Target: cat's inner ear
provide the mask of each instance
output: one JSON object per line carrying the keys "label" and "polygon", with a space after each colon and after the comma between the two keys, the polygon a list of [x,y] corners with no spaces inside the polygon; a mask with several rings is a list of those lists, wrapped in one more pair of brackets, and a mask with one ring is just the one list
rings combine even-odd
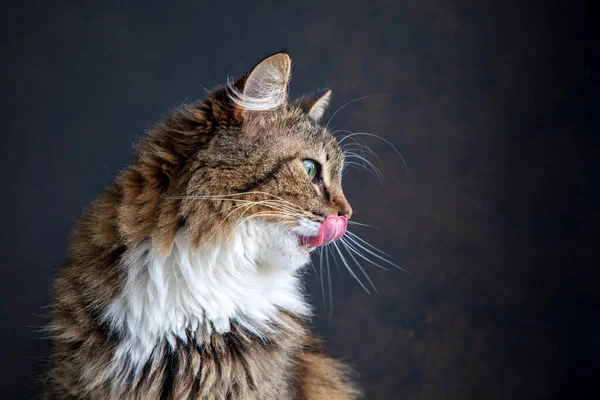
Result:
{"label": "cat's inner ear", "polygon": [[309,115],[310,118],[317,122],[321,120],[330,102],[331,96],[332,91],[327,89],[307,95],[305,95],[296,101],[296,104]]}
{"label": "cat's inner ear", "polygon": [[242,92],[234,93],[233,100],[235,104],[235,115],[238,120],[242,120],[254,113],[257,113],[274,110],[284,106],[287,101],[288,89],[288,84],[291,72],[291,60],[288,54],[284,53],[278,53],[265,59],[256,65],[250,72],[245,80]]}

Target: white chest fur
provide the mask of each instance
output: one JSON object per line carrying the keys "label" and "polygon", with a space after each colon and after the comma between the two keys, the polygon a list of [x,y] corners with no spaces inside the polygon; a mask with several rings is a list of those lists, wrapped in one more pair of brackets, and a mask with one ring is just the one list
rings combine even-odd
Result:
{"label": "white chest fur", "polygon": [[124,337],[114,356],[127,358],[135,366],[140,367],[148,360],[156,344],[165,338],[174,347],[177,338],[186,341],[190,333],[200,339],[214,329],[218,332],[228,332],[231,322],[235,322],[254,332],[267,330],[269,322],[276,321],[279,308],[306,315],[310,311],[302,296],[298,273],[299,268],[309,261],[308,255],[298,247],[297,239],[281,226],[251,220],[242,224],[227,243],[211,247],[201,247],[194,252],[190,247],[184,231],[178,232],[171,253],[162,256],[154,250],[149,242],[128,251],[123,255],[122,266],[127,272],[127,280],[122,293],[106,310],[105,317],[112,327]]}

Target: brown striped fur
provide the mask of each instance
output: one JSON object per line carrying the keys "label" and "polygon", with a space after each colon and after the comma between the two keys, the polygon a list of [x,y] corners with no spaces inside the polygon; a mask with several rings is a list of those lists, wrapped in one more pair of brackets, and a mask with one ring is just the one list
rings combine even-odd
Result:
{"label": "brown striped fur", "polygon": [[[101,314],[122,291],[127,273],[119,262],[124,252],[148,240],[163,253],[169,252],[178,229],[185,227],[194,245],[216,243],[227,239],[241,210],[224,220],[240,199],[255,200],[262,196],[255,193],[229,200],[197,201],[188,196],[256,191],[273,193],[303,207],[308,218],[318,219],[322,216],[350,210],[341,188],[342,154],[335,139],[309,115],[312,106],[324,107],[325,96],[306,97],[269,112],[253,112],[242,109],[231,101],[226,86],[212,91],[205,101],[179,108],[151,130],[138,147],[136,159],[91,207],[81,220],[73,236],[66,261],[56,281],[51,329],[53,340],[52,366],[48,379],[47,398],[67,399],[355,399],[360,393],[350,381],[347,367],[325,355],[317,341],[308,331],[303,317],[281,310],[280,322],[271,324],[275,331],[260,338],[234,323],[227,334],[208,333],[203,337],[191,336],[173,348],[164,340],[156,344],[152,357],[138,377],[127,375],[128,366],[113,359],[114,351],[124,333],[111,329]],[[317,187],[301,184],[304,172],[297,161],[314,154],[324,154],[327,171],[326,185]],[[116,391],[112,381],[116,375],[128,377],[126,384]],[[235,87],[242,91],[248,74],[235,82]],[[285,64],[290,60],[286,53],[273,56]],[[250,208],[247,214],[261,212],[261,206]]]}

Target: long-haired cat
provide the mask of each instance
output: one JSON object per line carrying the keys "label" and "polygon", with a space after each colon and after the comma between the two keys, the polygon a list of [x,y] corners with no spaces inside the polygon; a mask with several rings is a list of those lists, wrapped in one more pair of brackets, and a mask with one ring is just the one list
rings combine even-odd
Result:
{"label": "long-haired cat", "polygon": [[51,399],[358,399],[360,393],[349,377],[348,368],[326,355],[306,327],[310,310],[304,298],[298,277],[314,249],[337,240],[344,235],[352,210],[344,195],[341,180],[344,157],[336,139],[319,122],[329,101],[330,91],[287,101],[291,62],[287,53],[277,53],[261,61],[246,75],[211,92],[205,101],[178,109],[151,130],[138,147],[136,159],[90,208],[75,231],[64,267],[56,281],[52,321],[53,352],[47,394]]}

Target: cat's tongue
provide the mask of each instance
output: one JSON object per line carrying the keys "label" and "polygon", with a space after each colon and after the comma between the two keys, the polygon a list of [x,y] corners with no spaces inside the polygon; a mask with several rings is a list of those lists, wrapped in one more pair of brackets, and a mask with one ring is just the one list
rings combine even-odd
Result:
{"label": "cat's tongue", "polygon": [[328,216],[321,225],[318,235],[313,237],[305,237],[301,240],[304,245],[315,247],[326,245],[343,236],[346,230],[347,220],[345,217]]}

